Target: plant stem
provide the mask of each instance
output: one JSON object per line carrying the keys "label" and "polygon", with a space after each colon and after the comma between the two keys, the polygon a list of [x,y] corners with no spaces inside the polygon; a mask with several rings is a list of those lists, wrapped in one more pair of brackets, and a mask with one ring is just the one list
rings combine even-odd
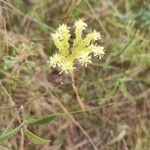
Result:
{"label": "plant stem", "polygon": [[91,144],[93,148],[93,150],[98,150],[95,144],[84,128],[80,125],[78,121],[76,121],[76,120],[70,113],[63,105],[57,97],[55,97],[55,96],[52,92],[51,94],[52,98],[55,99],[55,100],[60,107],[61,109],[62,107],[62,109],[69,117],[76,126],[78,126],[78,127],[86,138],[88,139]]}
{"label": "plant stem", "polygon": [[70,72],[72,83],[72,87],[75,92],[76,96],[76,98],[81,108],[81,109],[85,111],[86,109],[84,104],[79,95],[78,89],[77,88],[75,84],[75,80],[73,71],[71,72]]}

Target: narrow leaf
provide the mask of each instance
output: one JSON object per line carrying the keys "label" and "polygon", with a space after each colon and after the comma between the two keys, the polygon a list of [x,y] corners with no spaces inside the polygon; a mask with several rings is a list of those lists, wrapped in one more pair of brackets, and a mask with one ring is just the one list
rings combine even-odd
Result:
{"label": "narrow leaf", "polygon": [[123,95],[127,98],[134,104],[136,103],[136,98],[130,94],[124,82],[121,82],[120,86],[120,90],[121,90]]}
{"label": "narrow leaf", "polygon": [[46,124],[50,122],[55,119],[56,116],[52,115],[47,115],[49,116],[45,116],[37,119],[30,119],[26,120],[27,125],[28,124],[37,125],[41,125]]}
{"label": "narrow leaf", "polygon": [[35,144],[47,144],[51,141],[49,140],[47,140],[39,137],[34,134],[28,130],[26,128],[25,133],[25,134],[29,141],[30,141]]}
{"label": "narrow leaf", "polygon": [[9,131],[10,132],[3,133],[0,137],[0,143],[2,143],[4,141],[9,139],[13,136],[19,131],[22,126],[22,123],[20,126],[16,127],[16,128]]}
{"label": "narrow leaf", "polygon": [[120,81],[117,81],[112,89],[107,95],[106,97],[100,99],[99,105],[103,105],[104,104],[110,100],[111,100],[111,99],[113,96],[113,94],[114,96],[116,92],[120,83],[118,82]]}

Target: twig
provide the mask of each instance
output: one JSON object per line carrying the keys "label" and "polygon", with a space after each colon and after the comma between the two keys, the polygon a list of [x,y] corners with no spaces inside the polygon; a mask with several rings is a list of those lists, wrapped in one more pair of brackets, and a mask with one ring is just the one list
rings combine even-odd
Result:
{"label": "twig", "polygon": [[68,115],[75,125],[77,125],[86,138],[88,139],[94,150],[98,150],[96,146],[89,135],[87,133],[82,127],[74,118],[63,105],[57,98],[58,97],[55,97],[56,96],[52,94],[52,93],[50,93],[53,99],[54,98],[55,100],[65,113]]}
{"label": "twig", "polygon": [[[16,105],[14,101],[9,93],[2,83],[0,81],[0,84],[2,88],[9,98],[9,100],[12,106],[15,106]],[[22,127],[20,130],[21,137],[20,146],[20,150],[24,150],[23,146],[24,144],[24,135]],[[21,119],[19,115],[20,108],[18,111],[15,107],[15,114],[21,126],[21,123],[22,125]],[[7,127],[5,131],[6,133],[6,130],[10,129]]]}
{"label": "twig", "polygon": [[70,118],[75,125],[78,126],[81,131],[87,139],[88,139],[94,150],[98,150],[96,146],[90,137],[87,133],[82,127],[74,118],[70,113],[63,105],[59,100],[52,92],[45,84],[44,86],[48,93],[48,90],[50,94],[53,99],[55,99],[55,101],[60,107]]}
{"label": "twig", "polygon": [[75,92],[76,96],[76,98],[82,110],[86,110],[85,106],[79,95],[78,89],[77,88],[75,84],[74,73],[72,72],[70,72],[72,83],[72,87]]}

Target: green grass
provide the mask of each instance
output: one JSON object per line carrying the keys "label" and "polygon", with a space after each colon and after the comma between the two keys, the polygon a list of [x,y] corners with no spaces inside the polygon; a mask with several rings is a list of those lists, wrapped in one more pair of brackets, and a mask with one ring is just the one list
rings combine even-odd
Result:
{"label": "green grass", "polygon": [[[34,1],[30,0],[0,0],[0,83],[0,139],[5,139],[0,145],[0,150],[29,150],[33,149],[37,150],[41,149],[80,150],[102,149],[103,150],[118,150],[122,149],[129,150],[150,150],[150,123],[149,118],[150,102],[149,98],[150,92],[150,77],[149,79],[150,56],[149,49],[150,45],[149,41],[150,35],[150,14],[149,1],[133,0],[105,0],[77,0],[79,1],[46,0],[42,1],[38,0]],[[82,110],[77,102],[75,93],[72,87],[71,76],[64,74],[59,74],[58,70],[49,67],[47,62],[50,56],[57,51],[53,43],[50,36],[57,28],[61,24],[65,23],[72,27],[75,20],[82,18],[88,25],[87,33],[95,29],[101,32],[103,38],[100,43],[105,47],[105,55],[101,60],[93,59],[93,63],[88,65],[87,68],[82,67],[77,64],[77,68],[74,72],[75,78],[75,83],[81,99],[86,107],[86,111]],[[41,124],[28,124],[26,120],[34,119]],[[26,137],[28,129],[31,133]],[[51,142],[47,144],[47,140],[51,140]],[[53,119],[49,115],[55,116]],[[38,142],[43,144],[38,146]]]}

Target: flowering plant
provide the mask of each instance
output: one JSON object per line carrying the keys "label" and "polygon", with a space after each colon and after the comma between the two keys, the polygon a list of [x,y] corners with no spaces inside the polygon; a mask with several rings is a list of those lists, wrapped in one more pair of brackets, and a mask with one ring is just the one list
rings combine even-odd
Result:
{"label": "flowering plant", "polygon": [[58,67],[61,71],[62,72],[68,73],[73,71],[74,67],[75,68],[73,64],[74,62],[74,60],[78,60],[78,62],[82,65],[87,66],[87,63],[91,63],[91,59],[92,55],[94,56],[98,56],[101,60],[101,58],[104,54],[104,49],[103,47],[93,43],[95,41],[101,39],[101,37],[100,33],[95,30],[91,33],[87,34],[85,38],[82,38],[83,31],[87,26],[87,24],[80,19],[79,20],[75,22],[74,27],[75,25],[75,31],[74,33],[75,37],[72,45],[69,43],[71,35],[69,30],[70,28],[65,24],[60,25],[55,33],[52,33],[52,38],[55,45],[58,49],[59,50],[58,53],[57,53],[52,56],[51,56],[49,61],[50,65],[54,67]]}

